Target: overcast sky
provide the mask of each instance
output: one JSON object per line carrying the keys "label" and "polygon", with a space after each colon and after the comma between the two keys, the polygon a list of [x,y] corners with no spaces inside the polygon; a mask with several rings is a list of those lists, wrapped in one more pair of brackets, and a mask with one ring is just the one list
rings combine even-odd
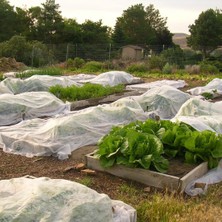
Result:
{"label": "overcast sky", "polygon": [[[56,3],[60,5],[60,9],[63,17],[76,19],[79,24],[83,23],[87,19],[91,20],[95,22],[101,19],[103,24],[113,28],[116,22],[116,18],[121,16],[124,10],[128,9],[131,6],[137,4],[142,3],[145,7],[153,3],[155,9],[159,9],[161,17],[167,18],[167,25],[169,30],[173,33],[177,32],[181,32],[189,34],[188,27],[189,25],[193,24],[198,17],[201,12],[211,8],[215,10],[216,9],[222,9],[222,0],[186,0],[182,1],[176,0],[149,0],[151,1],[143,0],[101,0],[55,0]],[[19,7],[23,8],[25,7],[29,8],[33,6],[41,6],[42,3],[46,2],[46,0],[9,0],[10,5]]]}

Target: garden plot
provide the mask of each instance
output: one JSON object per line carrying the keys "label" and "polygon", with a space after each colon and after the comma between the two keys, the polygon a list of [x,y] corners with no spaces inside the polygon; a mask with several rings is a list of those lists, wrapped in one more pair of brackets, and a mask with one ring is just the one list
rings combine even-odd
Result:
{"label": "garden plot", "polygon": [[53,116],[59,114],[66,113],[70,111],[70,104],[66,102],[66,104],[56,97],[50,93],[46,92],[27,92],[16,95],[12,94],[0,94],[0,126],[3,126],[15,124],[21,121],[26,119],[30,119],[38,117],[48,117]]}
{"label": "garden plot", "polygon": [[[161,121],[147,120],[144,122],[138,122],[129,124],[123,127],[115,127],[108,134],[99,140],[98,147],[94,153],[86,155],[87,166],[93,169],[110,173],[114,175],[133,180],[156,187],[184,191],[185,187],[199,177],[203,176],[208,171],[208,167],[211,168],[219,167],[214,176],[209,176],[203,180],[206,186],[214,181],[221,182],[221,163],[219,162],[222,157],[222,138],[221,134],[222,130],[222,102],[212,103],[195,98],[192,98],[183,104],[175,118],[168,120]],[[176,176],[178,168],[185,172],[183,162],[191,164],[203,163],[196,167],[186,174],[181,177]],[[171,166],[173,161],[181,159],[180,164]],[[175,174],[169,174],[170,165]],[[160,173],[154,172],[149,170],[151,167]],[[189,193],[197,193],[193,191]],[[165,157],[170,157],[169,160]]]}
{"label": "garden plot", "polygon": [[88,221],[105,222],[136,222],[137,218],[136,210],[132,207],[124,203],[125,202],[110,199],[106,194],[100,194],[93,190],[83,185],[66,180],[58,179],[51,179],[44,177],[36,178],[23,177],[7,180],[0,180],[0,196],[1,200],[0,205],[0,215],[1,221],[32,221],[34,217],[36,221],[43,221],[47,222],[58,221],[62,221],[66,222],[73,221],[90,222]]}
{"label": "garden plot", "polygon": [[185,81],[183,80],[160,80],[158,81],[151,82],[149,83],[145,83],[137,84],[127,85],[126,89],[129,90],[135,90],[141,92],[146,92],[146,91],[155,87],[167,86],[171,86],[177,88],[182,88],[186,86],[187,85]]}
{"label": "garden plot", "polygon": [[71,102],[71,111],[73,111],[83,109],[89,107],[98,105],[111,103],[119,99],[126,97],[140,95],[142,94],[136,91],[125,91],[121,93],[117,93],[102,97],[98,98],[93,98]]}
{"label": "garden plot", "polygon": [[188,90],[186,91],[193,95],[205,95],[207,98],[207,96],[213,98],[217,97],[222,95],[222,79],[216,78],[214,79],[205,86],[200,87],[196,87]]}
{"label": "garden plot", "polygon": [[[101,105],[70,113],[66,115],[60,116],[46,120],[44,119],[39,119],[27,120],[13,126],[5,127],[0,127],[0,146],[6,152],[14,153],[32,157],[32,156],[55,155],[62,159],[66,158],[76,149],[87,145],[96,144],[101,137],[108,133],[113,126],[126,124],[138,120],[145,120],[156,115],[163,117],[169,116],[169,112],[168,109],[171,109],[170,114],[171,116],[176,114],[178,110],[185,101],[189,99],[189,95],[182,92],[174,88],[168,87],[165,93],[170,95],[170,97],[163,97],[163,94],[154,103],[152,99],[149,99],[149,96],[153,97],[154,93],[149,95],[149,93],[139,96],[129,97],[120,99],[110,104]],[[168,113],[164,116],[163,111],[159,112],[155,112],[155,108],[157,109],[161,107]],[[172,98],[176,98],[177,105],[172,106],[168,100],[172,101]],[[152,107],[152,111],[150,108],[148,113],[147,111],[147,107]],[[156,92],[158,95],[159,91]]]}
{"label": "garden plot", "polygon": [[189,183],[198,178],[204,175],[208,170],[208,166],[207,161],[199,165],[187,164],[181,161],[175,160],[170,161],[170,167],[167,173],[162,173],[150,170],[139,168],[135,168],[127,167],[123,165],[116,165],[112,167],[108,168],[102,167],[100,162],[98,158],[93,154],[95,153],[91,153],[86,155],[86,164],[88,168],[111,174],[122,178],[131,180],[139,182],[144,184],[148,186],[151,186],[162,189],[167,189],[173,191],[183,192]]}

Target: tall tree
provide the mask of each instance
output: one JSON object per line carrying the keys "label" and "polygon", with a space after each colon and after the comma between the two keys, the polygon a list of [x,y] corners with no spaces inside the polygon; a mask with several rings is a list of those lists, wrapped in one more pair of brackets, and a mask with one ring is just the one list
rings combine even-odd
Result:
{"label": "tall tree", "polygon": [[44,43],[58,43],[60,40],[61,35],[62,37],[62,31],[64,26],[63,19],[61,15],[61,11],[59,11],[59,7],[61,7],[57,4],[55,4],[55,0],[46,0],[46,2],[42,4],[43,8],[42,8],[40,17],[39,18],[39,25],[38,30],[40,35],[42,35]]}
{"label": "tall tree", "polygon": [[90,20],[86,20],[82,25],[81,23],[82,39],[82,43],[98,44],[102,44],[107,43],[110,41],[109,32],[109,28],[106,26],[102,25],[102,21],[94,22]]}
{"label": "tall tree", "polygon": [[206,58],[209,54],[211,52],[215,49],[220,45],[222,45],[222,15],[221,10],[217,10],[209,9],[209,10],[202,12],[199,16],[197,20],[195,20],[195,23],[189,26],[189,30],[191,34],[187,39],[188,41],[188,46],[191,46],[193,49],[202,51],[203,57]]}
{"label": "tall tree", "polygon": [[17,23],[16,18],[16,14],[14,11],[13,6],[10,6],[9,2],[5,0],[0,0],[0,42],[10,39],[11,37],[17,33],[17,27],[16,29]]}
{"label": "tall tree", "polygon": [[30,20],[29,14],[27,9],[23,9],[18,7],[17,6],[15,11],[16,13],[17,27],[16,25],[17,29],[17,33],[23,36],[28,36],[30,32],[31,18]]}
{"label": "tall tree", "polygon": [[26,35],[28,40],[36,40],[43,41],[43,37],[40,33],[39,29],[40,25],[40,19],[42,11],[41,7],[37,6],[29,8],[27,12],[30,23],[29,24],[29,31]]}
{"label": "tall tree", "polygon": [[62,38],[62,42],[67,43],[73,43],[73,44],[77,43],[81,43],[82,41],[81,25],[77,23],[75,19],[65,19],[64,22],[64,26]]}
{"label": "tall tree", "polygon": [[[166,36],[167,44],[172,41],[172,36],[168,30],[166,26],[166,18],[162,18],[160,15],[159,10],[156,10],[153,5],[150,5],[145,8],[142,4],[137,4],[130,7],[123,12],[122,16],[117,18],[117,20],[112,37],[112,38],[115,43],[119,39],[125,39],[125,44],[165,44],[164,40]],[[162,34],[164,37],[163,39]]]}

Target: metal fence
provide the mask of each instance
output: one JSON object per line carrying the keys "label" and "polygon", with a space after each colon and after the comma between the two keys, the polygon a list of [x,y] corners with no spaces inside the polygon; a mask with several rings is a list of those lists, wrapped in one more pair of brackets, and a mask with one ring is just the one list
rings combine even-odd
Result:
{"label": "metal fence", "polygon": [[[66,44],[48,45],[44,48],[33,47],[30,57],[30,66],[41,66],[47,64],[53,64],[66,61],[71,58],[72,59],[78,57],[83,59],[86,61],[110,61],[114,59],[121,59],[121,50],[124,45],[117,44],[113,44]],[[167,46],[163,45],[153,45],[147,46],[149,45],[136,44],[144,49],[144,54],[143,58],[145,58],[151,51],[153,55],[158,54],[162,51],[168,48]]]}

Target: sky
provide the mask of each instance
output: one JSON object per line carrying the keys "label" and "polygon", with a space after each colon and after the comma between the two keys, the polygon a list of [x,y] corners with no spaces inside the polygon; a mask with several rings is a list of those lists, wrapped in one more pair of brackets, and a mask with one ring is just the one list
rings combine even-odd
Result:
{"label": "sky", "polygon": [[[64,18],[70,18],[75,19],[80,24],[84,23],[85,20],[90,20],[96,22],[102,19],[102,24],[110,27],[114,27],[116,22],[117,18],[122,16],[124,10],[127,10],[130,6],[142,3],[145,7],[153,3],[155,9],[159,10],[161,17],[167,18],[167,26],[170,32],[175,33],[185,33],[189,34],[189,25],[194,24],[196,19],[198,19],[200,13],[209,9],[222,9],[222,0],[185,0],[183,1],[177,0],[134,0],[79,0],[55,0],[55,4],[59,4],[61,13]],[[46,2],[46,0],[8,0],[10,5],[22,8],[29,8],[35,6],[42,6],[41,4]]]}

